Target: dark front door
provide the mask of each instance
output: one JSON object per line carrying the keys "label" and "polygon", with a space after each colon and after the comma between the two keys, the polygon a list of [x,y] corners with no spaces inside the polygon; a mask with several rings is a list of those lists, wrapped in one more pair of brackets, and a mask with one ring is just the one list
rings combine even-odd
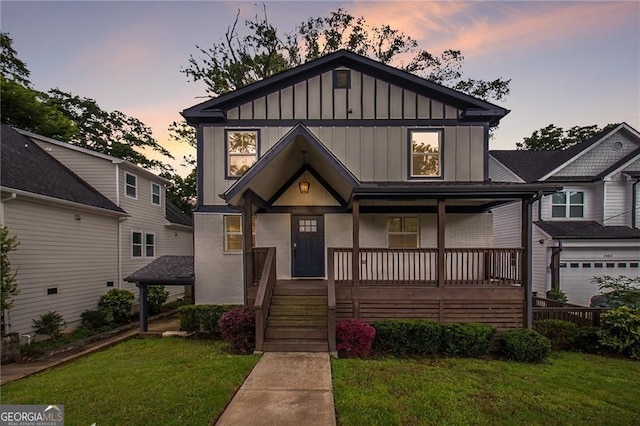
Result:
{"label": "dark front door", "polygon": [[292,216],[292,276],[297,277],[320,277],[324,276],[324,241],[323,216]]}

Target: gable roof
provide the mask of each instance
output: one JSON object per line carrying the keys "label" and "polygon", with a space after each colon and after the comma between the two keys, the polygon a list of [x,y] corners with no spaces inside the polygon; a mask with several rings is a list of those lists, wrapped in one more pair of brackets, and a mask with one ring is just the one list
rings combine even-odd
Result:
{"label": "gable roof", "polygon": [[125,214],[126,212],[50,155],[28,138],[9,126],[3,124],[1,132],[1,171],[0,182],[3,188],[49,197]]}
{"label": "gable roof", "polygon": [[444,86],[347,50],[343,49],[332,53],[269,77],[247,86],[209,100],[183,110],[181,114],[185,117],[190,124],[226,121],[225,110],[257,98],[271,92],[290,85],[332,69],[342,66],[371,75],[396,85],[456,107],[464,111],[462,119],[473,119],[485,121],[495,124],[504,116],[508,114],[509,110],[491,103]]}
{"label": "gable roof", "polygon": [[535,224],[548,234],[554,238],[573,239],[640,239],[640,230],[624,226],[604,226],[597,222],[593,221],[536,221]]}
{"label": "gable roof", "polygon": [[[624,130],[633,135],[637,135],[634,129],[625,123],[621,123],[614,128],[601,131],[589,138],[577,144],[563,150],[532,151],[528,150],[490,150],[489,154],[528,183],[546,179],[550,174],[587,151],[599,141],[620,130]],[[620,167],[640,152],[640,147],[596,176],[587,178],[583,177],[571,177],[565,176],[556,178],[552,177],[548,180],[565,181],[591,181],[600,179]]]}
{"label": "gable roof", "polygon": [[174,204],[170,200],[165,200],[166,207],[165,205],[166,218],[170,223],[175,224],[193,227],[193,219],[189,216],[184,213]]}

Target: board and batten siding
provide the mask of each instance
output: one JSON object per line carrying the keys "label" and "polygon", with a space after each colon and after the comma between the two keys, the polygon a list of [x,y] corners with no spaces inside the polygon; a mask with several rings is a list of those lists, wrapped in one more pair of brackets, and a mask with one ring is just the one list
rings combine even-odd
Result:
{"label": "board and batten siding", "polygon": [[37,139],[33,139],[37,144],[73,172],[113,202],[117,204],[116,165],[107,159],[101,158],[85,153]]}
{"label": "board and batten siding", "polygon": [[[68,329],[72,329],[79,324],[81,313],[88,309],[95,309],[101,295],[118,285],[117,258],[118,254],[117,239],[118,218],[98,215],[84,211],[57,207],[49,204],[35,203],[19,197],[4,204],[5,220],[11,235],[17,236],[20,244],[15,252],[9,253],[13,271],[17,271],[16,277],[20,293],[14,298],[15,303],[10,312],[10,332],[33,333],[32,320],[50,311],[58,311],[68,324]],[[48,288],[57,288],[57,294],[47,295]],[[107,282],[112,282],[115,286],[108,288]]]}
{"label": "board and batten siding", "polygon": [[[408,180],[409,167],[409,148],[408,133],[409,129],[443,129],[442,156],[443,181],[484,181],[484,128],[480,126],[450,126],[446,127],[430,126],[369,126],[339,127],[335,126],[319,127],[310,126],[309,130],[361,181],[393,181],[398,182]],[[216,127],[204,126],[203,131],[202,163],[204,184],[201,203],[205,205],[222,205],[226,203],[217,195],[226,191],[236,180],[225,179],[225,129],[239,128],[246,129],[252,128],[260,131],[259,155],[263,155],[279,141],[292,128],[287,126],[263,127]]]}

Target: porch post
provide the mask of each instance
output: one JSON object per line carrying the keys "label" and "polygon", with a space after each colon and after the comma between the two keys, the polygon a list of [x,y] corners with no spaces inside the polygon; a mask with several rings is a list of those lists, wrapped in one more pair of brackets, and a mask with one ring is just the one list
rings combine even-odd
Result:
{"label": "porch post", "polygon": [[438,287],[444,287],[445,279],[445,206],[445,199],[437,199],[437,250],[438,260],[437,273]]}
{"label": "porch post", "polygon": [[247,298],[248,288],[253,285],[253,264],[252,243],[253,245],[252,236],[253,232],[252,227],[252,203],[250,197],[245,197],[242,213],[243,229],[243,245],[245,281],[244,290],[244,304],[247,305]]}
{"label": "porch post", "polygon": [[137,282],[136,284],[139,288],[139,328],[140,332],[148,332],[148,298],[147,285]]}
{"label": "porch post", "polygon": [[523,286],[525,289],[525,322],[524,326],[528,328],[532,328],[532,262],[531,256],[532,254],[531,233],[532,225],[532,201],[527,199],[522,199],[521,220],[522,226],[521,235],[521,239],[523,251],[521,262],[521,278]]}
{"label": "porch post", "polygon": [[354,318],[360,318],[359,305],[359,297],[356,289],[359,287],[360,271],[360,257],[359,234],[359,200],[354,198],[353,202],[352,213],[353,226],[352,233],[353,243],[352,266],[352,272],[353,286],[354,290],[352,294],[353,302],[353,314]]}

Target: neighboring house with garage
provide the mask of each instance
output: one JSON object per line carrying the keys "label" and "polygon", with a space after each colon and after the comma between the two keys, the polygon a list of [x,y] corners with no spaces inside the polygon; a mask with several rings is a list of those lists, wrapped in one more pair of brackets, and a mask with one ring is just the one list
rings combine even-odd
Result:
{"label": "neighboring house with garage", "polygon": [[[533,249],[533,290],[542,295],[551,288],[558,288],[566,293],[570,302],[588,306],[592,295],[599,293],[598,285],[592,282],[592,277],[601,275],[636,277],[640,276],[640,143],[640,133],[625,122],[565,150],[549,151],[491,151],[489,161],[491,179],[495,181],[539,183],[550,182],[562,185],[563,191],[545,197],[534,206]],[[514,233],[520,228],[520,220],[511,214],[519,208],[514,205],[493,209],[494,222],[502,225],[494,227],[494,243],[507,245],[515,241]]]}
{"label": "neighboring house with garage", "polygon": [[[516,215],[528,215],[531,202],[537,195],[552,193],[560,187],[546,184],[489,182],[488,169],[489,128],[496,125],[508,110],[358,55],[342,50],[182,111],[188,123],[198,128],[198,206],[195,215],[195,298],[197,303],[246,303],[256,308],[259,350],[322,350],[331,349],[335,317],[355,317],[370,321],[381,318],[408,317],[434,318],[445,322],[468,321],[492,323],[503,329],[530,324],[528,226],[515,234],[521,239],[506,247],[493,243],[494,220],[491,209],[514,200],[520,208]],[[300,325],[316,324],[312,331]]]}
{"label": "neighboring house with garage", "polygon": [[[32,331],[32,320],[49,311],[57,310],[71,326],[77,325],[82,311],[95,308],[100,296],[111,288],[124,288],[138,294],[137,288],[123,279],[156,258],[165,255],[192,255],[192,221],[164,199],[167,181],[141,168],[122,160],[3,125],[2,138],[1,220],[20,241],[17,252],[11,253],[12,267],[16,270],[20,294],[16,296],[14,308],[9,312],[10,331],[25,333]],[[183,289],[174,287],[173,295],[182,294]]]}

